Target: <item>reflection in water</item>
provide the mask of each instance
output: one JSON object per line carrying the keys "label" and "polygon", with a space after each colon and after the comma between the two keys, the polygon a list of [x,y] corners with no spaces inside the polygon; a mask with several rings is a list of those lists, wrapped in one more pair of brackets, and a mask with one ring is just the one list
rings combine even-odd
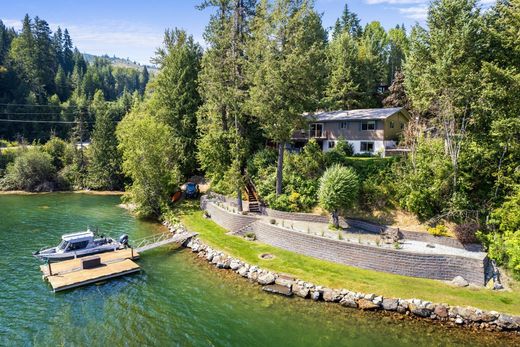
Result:
{"label": "reflection in water", "polygon": [[127,232],[132,240],[162,230],[159,225],[136,220],[124,210],[118,207],[119,198],[112,196],[95,196],[79,194],[48,194],[24,196],[0,196],[0,246],[3,255],[0,259],[0,345],[92,345],[123,344],[131,346],[145,345],[288,346],[380,346],[480,345],[515,344],[510,338],[494,334],[477,334],[464,329],[448,329],[422,321],[410,321],[383,314],[365,313],[331,304],[313,302],[296,298],[289,299],[264,293],[254,285],[228,271],[215,269],[186,250],[176,249],[168,246],[145,253],[139,261],[143,271],[139,274],[56,294],[51,293],[49,285],[42,281],[38,268],[39,262],[31,256],[31,252],[43,246],[56,243],[62,234],[85,229],[87,225],[96,225],[105,234],[113,237]]}

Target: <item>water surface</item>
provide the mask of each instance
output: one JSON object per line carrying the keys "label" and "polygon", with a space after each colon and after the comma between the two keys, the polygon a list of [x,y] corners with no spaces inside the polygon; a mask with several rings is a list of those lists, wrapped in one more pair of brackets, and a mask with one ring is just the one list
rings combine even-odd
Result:
{"label": "water surface", "polygon": [[0,195],[0,346],[23,345],[51,346],[60,345],[99,346],[103,345],[210,346],[400,346],[511,345],[515,342],[509,338],[494,334],[477,334],[465,329],[448,329],[424,322],[396,320],[381,314],[362,312],[333,305],[294,298],[290,299],[264,293],[258,287],[226,270],[217,270],[195,257],[191,252],[168,246],[145,253],[138,262],[143,271],[139,274],[56,294],[52,293],[49,285],[41,279],[37,260],[31,256],[31,252],[43,246],[58,244],[61,234],[85,229],[87,225],[95,225],[113,237],[125,232],[135,238],[163,231],[159,225],[136,220],[127,212],[119,207],[119,197],[78,194],[46,194],[42,195]]}

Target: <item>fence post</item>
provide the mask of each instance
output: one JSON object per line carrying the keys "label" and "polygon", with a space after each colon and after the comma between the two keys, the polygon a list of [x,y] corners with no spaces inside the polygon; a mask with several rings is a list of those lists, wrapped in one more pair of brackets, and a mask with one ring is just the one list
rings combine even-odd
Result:
{"label": "fence post", "polygon": [[51,263],[49,261],[47,262],[49,275],[50,276],[54,275],[52,273]]}

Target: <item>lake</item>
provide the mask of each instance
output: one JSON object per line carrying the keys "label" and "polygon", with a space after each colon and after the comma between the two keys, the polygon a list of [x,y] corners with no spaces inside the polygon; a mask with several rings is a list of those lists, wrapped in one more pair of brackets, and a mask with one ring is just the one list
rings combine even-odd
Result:
{"label": "lake", "polygon": [[262,292],[260,287],[228,271],[218,270],[199,259],[187,250],[167,246],[144,253],[138,262],[142,269],[141,273],[60,293],[54,294],[47,283],[42,280],[38,261],[30,253],[44,246],[57,245],[62,234],[86,229],[88,225],[97,226],[105,234],[116,237],[123,233],[129,234],[131,239],[166,230],[160,225],[137,220],[125,210],[119,207],[120,198],[116,196],[60,193],[36,195],[0,195],[0,277],[0,346],[34,345],[39,346],[67,345],[188,346],[405,346],[506,345],[511,343],[507,337],[488,333],[478,334],[465,329],[450,329],[423,321],[399,320],[383,314],[363,312],[334,305],[295,298],[289,299]]}

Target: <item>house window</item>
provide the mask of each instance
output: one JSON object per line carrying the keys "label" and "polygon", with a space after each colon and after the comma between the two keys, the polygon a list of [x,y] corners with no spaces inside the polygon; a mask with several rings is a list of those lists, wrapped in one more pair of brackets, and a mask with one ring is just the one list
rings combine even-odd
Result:
{"label": "house window", "polygon": [[328,148],[331,149],[335,147],[335,141],[328,141]]}
{"label": "house window", "polygon": [[392,130],[395,126],[395,123],[392,121],[390,121],[389,125]]}
{"label": "house window", "polygon": [[375,121],[371,120],[373,121],[363,121],[361,124],[361,130],[375,130]]}
{"label": "house window", "polygon": [[319,123],[313,123],[311,124],[310,125],[310,137],[321,138],[323,133],[323,124]]}
{"label": "house window", "polygon": [[360,151],[363,152],[374,152],[374,142],[360,142]]}
{"label": "house window", "polygon": [[348,129],[348,122],[344,121],[342,122],[340,122],[339,125],[340,129]]}
{"label": "house window", "polygon": [[401,122],[400,125],[400,129],[403,130],[405,125],[405,124]]}

